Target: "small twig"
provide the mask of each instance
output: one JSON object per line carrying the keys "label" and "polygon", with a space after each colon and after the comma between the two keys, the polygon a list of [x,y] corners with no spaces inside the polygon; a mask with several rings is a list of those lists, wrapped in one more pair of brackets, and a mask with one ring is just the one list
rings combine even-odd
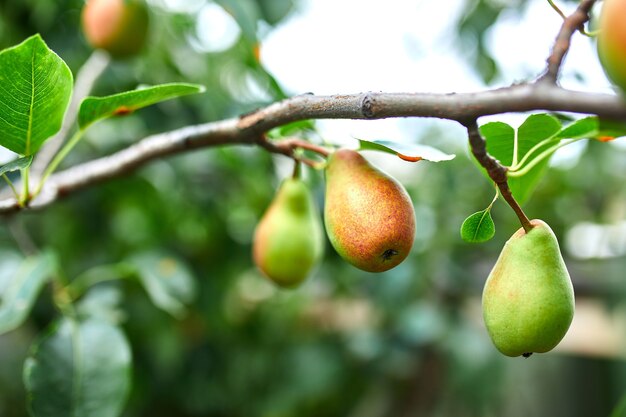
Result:
{"label": "small twig", "polygon": [[528,233],[533,227],[529,219],[513,196],[508,184],[507,177],[507,168],[501,165],[498,161],[488,154],[486,147],[486,143],[479,130],[476,120],[474,119],[465,124],[468,131],[469,140],[472,152],[477,160],[486,170],[489,176],[499,189],[501,195],[514,211],[519,219],[522,226]]}
{"label": "small twig", "polygon": [[[556,83],[558,78],[559,72],[565,57],[571,45],[571,38],[576,31],[584,32],[584,23],[588,21],[590,11],[596,0],[582,0],[574,13],[569,16],[565,17],[561,11],[560,15],[564,16],[564,21],[556,38],[553,46],[551,54],[547,60],[547,67],[545,71],[538,81],[545,82]],[[556,7],[551,1],[550,4]]]}

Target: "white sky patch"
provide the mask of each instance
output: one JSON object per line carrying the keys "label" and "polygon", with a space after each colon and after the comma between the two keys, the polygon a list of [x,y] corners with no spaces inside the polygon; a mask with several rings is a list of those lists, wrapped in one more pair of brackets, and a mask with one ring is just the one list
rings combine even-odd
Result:
{"label": "white sky patch", "polygon": [[220,52],[228,49],[233,46],[240,36],[240,29],[237,23],[232,16],[225,11],[221,6],[213,3],[207,3],[199,12],[196,23],[196,39],[192,39],[192,45],[197,49],[203,52]]}

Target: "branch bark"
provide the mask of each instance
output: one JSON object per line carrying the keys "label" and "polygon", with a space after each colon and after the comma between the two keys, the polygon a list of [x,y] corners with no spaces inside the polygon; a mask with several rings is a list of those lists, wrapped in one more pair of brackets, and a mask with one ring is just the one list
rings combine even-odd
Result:
{"label": "branch bark", "polygon": [[[431,117],[451,120],[466,125],[468,120],[475,120],[482,116],[511,112],[542,111],[569,112],[598,115],[607,118],[626,121],[626,103],[616,95],[580,92],[564,89],[554,84],[542,83],[530,83],[473,93],[445,94],[411,93],[364,93],[328,96],[304,95],[292,97],[240,117],[216,122],[186,127],[148,137],[129,147],[111,155],[81,164],[51,176],[39,196],[30,202],[28,209],[37,209],[47,206],[60,198],[99,182],[127,174],[153,160],[199,148],[226,145],[264,146],[269,151],[288,155],[284,146],[266,146],[262,135],[273,128],[295,121],[310,119],[378,119],[396,117]],[[14,213],[21,209],[14,198],[8,198],[0,201],[0,214]]]}
{"label": "branch bark", "polygon": [[589,14],[596,0],[582,0],[574,13],[568,17],[564,17],[564,21],[554,43],[551,54],[547,60],[547,67],[545,72],[540,78],[540,80],[553,83],[557,82],[561,66],[570,47],[573,34],[577,31],[584,33],[584,25],[589,19]]}

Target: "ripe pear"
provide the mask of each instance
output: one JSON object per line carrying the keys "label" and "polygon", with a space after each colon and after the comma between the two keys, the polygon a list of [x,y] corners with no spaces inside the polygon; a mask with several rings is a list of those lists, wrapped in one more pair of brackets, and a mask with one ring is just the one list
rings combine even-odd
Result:
{"label": "ripe pear", "polygon": [[626,25],[625,21],[626,15],[626,0],[604,0],[599,22],[599,32],[597,38],[597,48],[599,57],[602,65],[608,78],[619,87],[622,91],[626,91]]}
{"label": "ripe pear", "polygon": [[324,214],[326,230],[330,241],[341,257],[356,267],[369,272],[382,272],[395,267],[407,257],[413,244],[415,232],[415,215],[413,206],[409,196],[403,186],[394,179],[374,167],[356,151],[341,148],[328,158],[326,170],[326,192]]}
{"label": "ripe pear", "polygon": [[309,274],[321,258],[323,254],[324,238],[320,218],[307,185],[301,179],[291,178],[282,182],[273,201],[256,227],[253,243],[253,258],[255,263],[264,274],[278,285],[285,287],[294,287],[300,284]]}
{"label": "ripe pear", "polygon": [[146,42],[149,22],[149,15],[147,7],[143,0],[89,0],[83,8],[81,17],[82,21],[82,28],[87,40],[92,47],[105,50],[116,58],[123,58],[135,55],[140,52]]}
{"label": "ripe pear", "polygon": [[528,357],[534,352],[543,353],[551,350],[559,343],[566,333],[572,321],[574,313],[574,292],[570,277],[561,255],[556,237],[548,225],[540,220],[531,220],[533,227],[528,233],[522,227],[508,240],[486,281],[482,299],[483,315],[488,332],[497,349],[505,355],[514,357],[521,355]]}

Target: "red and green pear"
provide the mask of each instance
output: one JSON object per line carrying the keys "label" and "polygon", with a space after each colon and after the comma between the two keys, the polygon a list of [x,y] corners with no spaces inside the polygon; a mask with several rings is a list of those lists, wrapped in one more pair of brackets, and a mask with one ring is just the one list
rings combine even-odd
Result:
{"label": "red and green pear", "polygon": [[415,213],[410,197],[402,185],[394,179],[373,166],[357,151],[341,148],[329,156],[326,169],[326,190],[324,216],[327,235],[332,245],[342,258],[356,267],[369,272],[380,272],[388,270],[400,264],[408,255],[413,244],[415,232]]}
{"label": "red and green pear", "polygon": [[116,58],[124,58],[138,54],[146,42],[149,20],[149,13],[143,0],[88,0],[82,11],[82,28],[88,42],[92,47],[105,50],[112,56]]}
{"label": "red and green pear", "polygon": [[626,0],[604,0],[599,21],[599,32],[597,38],[597,45],[598,53],[601,63],[608,78],[623,91],[626,91]]}

